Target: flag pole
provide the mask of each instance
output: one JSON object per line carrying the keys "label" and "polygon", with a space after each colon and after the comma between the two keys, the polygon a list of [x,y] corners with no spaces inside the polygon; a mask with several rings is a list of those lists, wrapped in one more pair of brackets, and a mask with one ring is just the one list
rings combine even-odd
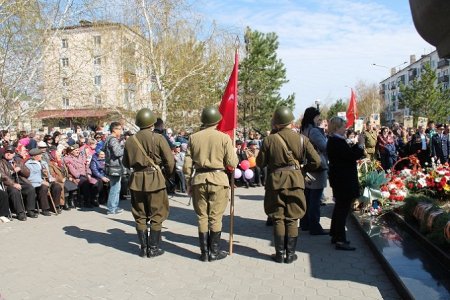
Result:
{"label": "flag pole", "polygon": [[[230,193],[231,191],[230,199],[230,219],[229,248],[229,255],[231,256],[233,253],[233,248],[234,220],[234,200],[235,188],[234,169],[233,171],[230,180]],[[235,140],[236,140],[235,136],[235,129],[233,129],[233,147],[236,147]]]}

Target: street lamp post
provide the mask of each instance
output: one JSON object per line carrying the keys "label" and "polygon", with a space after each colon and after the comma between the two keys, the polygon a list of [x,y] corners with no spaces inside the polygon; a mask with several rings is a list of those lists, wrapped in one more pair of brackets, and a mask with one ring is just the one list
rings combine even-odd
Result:
{"label": "street lamp post", "polygon": [[315,100],[315,102],[317,110],[321,109],[320,108],[320,99],[316,99],[318,100]]}

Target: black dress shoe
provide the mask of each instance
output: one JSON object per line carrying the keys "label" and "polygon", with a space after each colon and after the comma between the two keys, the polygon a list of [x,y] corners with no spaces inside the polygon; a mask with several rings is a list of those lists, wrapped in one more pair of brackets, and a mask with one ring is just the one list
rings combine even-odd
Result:
{"label": "black dress shoe", "polygon": [[329,233],[329,230],[321,230],[323,231],[314,232],[310,231],[310,235],[329,235],[330,231]]}
{"label": "black dress shoe", "polygon": [[356,248],[351,246],[347,243],[343,242],[336,242],[336,250],[352,251],[356,250]]}
{"label": "black dress shoe", "polygon": [[28,211],[26,215],[31,218],[37,218],[38,216],[35,212],[31,211]]}
{"label": "black dress shoe", "polygon": [[[336,244],[338,241],[337,242],[336,238],[332,237],[334,238],[331,238],[331,244]],[[350,241],[345,240],[344,242],[343,240],[343,243],[350,244]]]}
{"label": "black dress shoe", "polygon": [[27,219],[27,217],[25,213],[23,212],[22,212],[17,215],[17,219],[20,221],[26,221]]}

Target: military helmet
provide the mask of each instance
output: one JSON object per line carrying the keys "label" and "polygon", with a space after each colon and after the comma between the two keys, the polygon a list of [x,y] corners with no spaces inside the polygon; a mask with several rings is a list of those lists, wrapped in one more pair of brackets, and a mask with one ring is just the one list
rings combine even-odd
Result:
{"label": "military helmet", "polygon": [[140,128],[146,128],[152,126],[156,121],[156,117],[153,112],[150,109],[146,108],[142,108],[144,109],[139,110],[136,115],[135,124]]}
{"label": "military helmet", "polygon": [[216,124],[219,123],[222,118],[222,117],[217,107],[213,106],[209,106],[209,107],[204,108],[201,115],[201,121],[203,125],[207,126],[211,126]]}
{"label": "military helmet", "polygon": [[279,106],[275,111],[272,118],[274,126],[275,125],[279,125],[283,126],[284,125],[288,125],[294,120],[294,116],[292,112],[288,107],[284,106]]}

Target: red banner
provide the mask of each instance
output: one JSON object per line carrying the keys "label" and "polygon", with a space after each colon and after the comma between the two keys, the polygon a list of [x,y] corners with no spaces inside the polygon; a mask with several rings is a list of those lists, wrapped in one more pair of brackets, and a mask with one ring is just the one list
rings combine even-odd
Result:
{"label": "red banner", "polygon": [[348,108],[346,113],[347,123],[347,128],[352,127],[354,124],[358,116],[357,114],[356,95],[353,89],[351,89],[351,96]]}
{"label": "red banner", "polygon": [[234,140],[234,130],[237,125],[237,105],[238,101],[237,97],[238,87],[238,54],[236,49],[234,66],[230,77],[219,107],[219,110],[222,116],[222,120],[218,123],[217,129],[227,134]]}

